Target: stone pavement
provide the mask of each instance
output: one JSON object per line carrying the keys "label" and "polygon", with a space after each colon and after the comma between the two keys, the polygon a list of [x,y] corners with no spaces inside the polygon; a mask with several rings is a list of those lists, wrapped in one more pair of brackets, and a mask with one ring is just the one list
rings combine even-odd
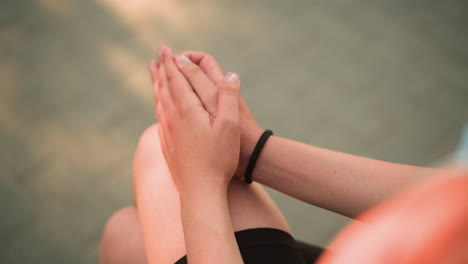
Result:
{"label": "stone pavement", "polygon": [[[50,0],[5,0],[0,5],[0,209],[0,263],[97,263],[98,242],[106,219],[117,209],[132,203],[131,168],[132,156],[140,133],[155,120],[146,65],[162,43],[167,43],[179,50],[191,49],[209,52],[215,56],[225,70],[239,72],[243,83],[242,94],[259,122],[281,136],[331,149],[384,160],[419,165],[428,165],[451,152],[456,145],[462,126],[468,119],[468,5],[466,1],[404,0],[358,1],[297,0],[293,1],[269,0],[252,1],[202,0],[196,1],[168,0],[88,0],[72,1]],[[269,190],[274,199],[285,214],[298,238],[324,246],[349,219],[294,200]]]}

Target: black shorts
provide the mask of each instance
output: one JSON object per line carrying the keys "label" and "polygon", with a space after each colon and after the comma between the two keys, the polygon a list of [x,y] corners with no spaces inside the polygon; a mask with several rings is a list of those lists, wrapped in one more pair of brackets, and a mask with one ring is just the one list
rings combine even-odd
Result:
{"label": "black shorts", "polygon": [[[323,251],[323,249],[303,242],[297,241],[288,233],[281,230],[270,228],[257,228],[253,229],[249,229],[236,232],[235,235],[244,263],[249,264],[259,264],[266,263],[270,264],[281,263],[294,264],[298,263],[303,264],[315,263],[315,262]],[[177,261],[176,264],[187,264],[187,259],[185,255],[184,257]]]}

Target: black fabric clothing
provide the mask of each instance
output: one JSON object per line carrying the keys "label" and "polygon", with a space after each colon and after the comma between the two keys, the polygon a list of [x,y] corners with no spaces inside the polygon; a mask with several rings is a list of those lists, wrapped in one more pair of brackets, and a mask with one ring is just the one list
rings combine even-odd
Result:
{"label": "black fabric clothing", "polygon": [[298,247],[303,256],[306,261],[307,264],[313,264],[317,261],[320,256],[324,251],[324,249],[320,247],[301,241],[296,240],[296,244]]}
{"label": "black fabric clothing", "polygon": [[[288,233],[279,229],[267,228],[254,228],[235,232],[235,237],[245,264],[310,264],[315,262],[323,251],[323,249],[303,242],[297,241]],[[184,257],[177,261],[176,264],[187,264],[187,259],[185,255]]]}

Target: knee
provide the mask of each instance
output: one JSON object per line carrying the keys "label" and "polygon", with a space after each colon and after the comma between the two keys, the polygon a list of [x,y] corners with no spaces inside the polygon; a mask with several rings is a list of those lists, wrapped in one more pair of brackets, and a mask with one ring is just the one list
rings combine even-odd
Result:
{"label": "knee", "polygon": [[129,260],[132,263],[145,263],[143,244],[136,208],[132,206],[121,209],[112,215],[106,224],[103,233],[100,244],[100,263],[130,263]]}
{"label": "knee", "polygon": [[136,155],[143,152],[144,153],[151,152],[149,151],[154,151],[155,146],[159,146],[159,136],[157,124],[154,124],[145,129],[145,130],[141,135],[139,139],[137,148],[136,153]]}
{"label": "knee", "polygon": [[104,228],[102,242],[105,243],[115,240],[114,238],[118,238],[121,234],[123,227],[131,225],[137,223],[138,219],[136,208],[133,206],[129,206],[119,210],[112,215],[107,222]]}
{"label": "knee", "polygon": [[164,160],[160,143],[158,129],[157,124],[153,124],[144,131],[140,137],[134,157],[133,164],[135,182],[140,182],[139,178],[145,176],[145,171],[154,169],[154,167]]}

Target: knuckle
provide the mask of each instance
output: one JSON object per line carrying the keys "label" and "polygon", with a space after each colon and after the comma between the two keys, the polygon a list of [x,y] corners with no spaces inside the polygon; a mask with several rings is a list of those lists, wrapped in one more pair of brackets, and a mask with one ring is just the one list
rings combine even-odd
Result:
{"label": "knuckle", "polygon": [[199,109],[198,108],[197,106],[190,104],[181,104],[178,109],[181,116],[181,119],[191,118],[192,116],[197,114]]}
{"label": "knuckle", "polygon": [[237,125],[238,121],[235,117],[236,116],[230,115],[224,115],[220,120],[221,126],[225,128],[235,127]]}
{"label": "knuckle", "polygon": [[214,61],[215,59],[213,56],[207,53],[204,53],[204,56],[207,61]]}
{"label": "knuckle", "polygon": [[215,90],[212,92],[207,92],[207,94],[205,98],[201,98],[201,100],[207,111],[214,116],[216,116],[218,101],[218,92],[219,91]]}
{"label": "knuckle", "polygon": [[218,97],[218,92],[217,90],[213,90],[208,92],[207,93],[206,100],[208,105],[215,107],[217,105]]}
{"label": "knuckle", "polygon": [[177,106],[178,110],[178,112],[179,112],[182,119],[184,119],[190,111],[190,107],[185,104],[181,104]]}
{"label": "knuckle", "polygon": [[169,84],[173,84],[175,80],[173,75],[171,74],[167,74],[167,80]]}
{"label": "knuckle", "polygon": [[194,64],[191,64],[186,67],[187,74],[190,76],[191,75],[197,75],[201,72],[200,71],[199,67]]}
{"label": "knuckle", "polygon": [[165,122],[166,124],[165,125],[167,129],[168,132],[169,130],[169,133],[172,133],[174,128],[174,123],[172,119],[170,118],[166,119]]}
{"label": "knuckle", "polygon": [[239,88],[236,84],[228,83],[224,83],[222,87],[222,92],[228,95],[237,95],[239,92]]}

